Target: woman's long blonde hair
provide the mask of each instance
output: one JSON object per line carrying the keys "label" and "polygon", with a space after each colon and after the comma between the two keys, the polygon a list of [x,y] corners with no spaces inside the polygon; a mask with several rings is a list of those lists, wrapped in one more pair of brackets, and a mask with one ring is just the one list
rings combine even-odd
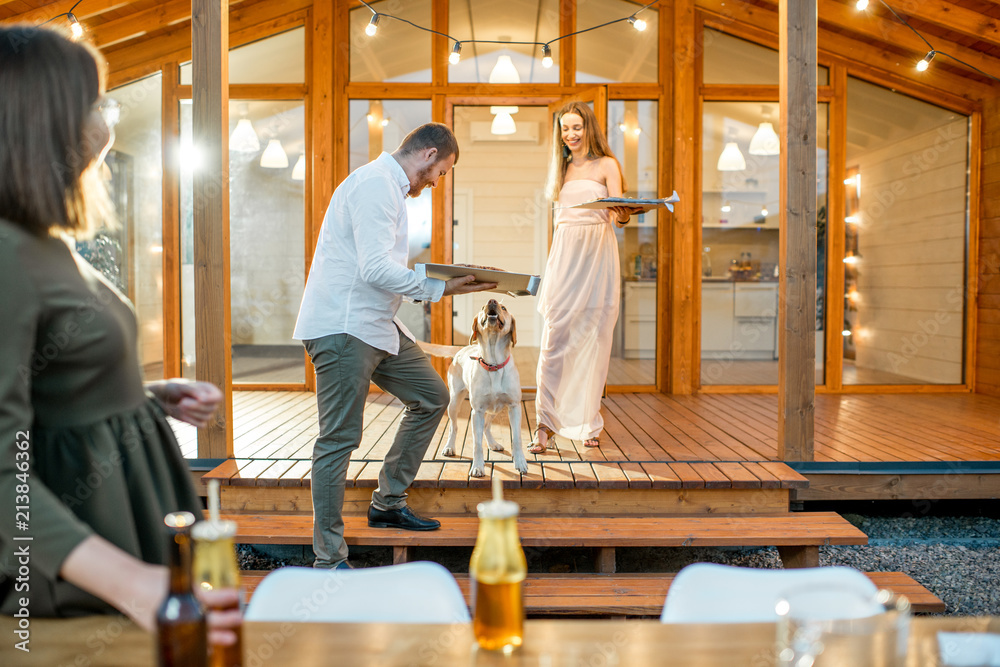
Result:
{"label": "woman's long blonde hair", "polygon": [[568,166],[572,160],[572,156],[563,142],[561,136],[561,120],[564,115],[572,113],[580,116],[583,120],[584,136],[588,159],[596,159],[607,156],[614,160],[621,175],[623,193],[627,190],[626,181],[619,162],[612,152],[604,133],[600,127],[595,114],[588,104],[577,101],[566,103],[554,116],[552,135],[552,148],[549,171],[546,188],[546,196],[551,200],[556,200],[563,185]]}

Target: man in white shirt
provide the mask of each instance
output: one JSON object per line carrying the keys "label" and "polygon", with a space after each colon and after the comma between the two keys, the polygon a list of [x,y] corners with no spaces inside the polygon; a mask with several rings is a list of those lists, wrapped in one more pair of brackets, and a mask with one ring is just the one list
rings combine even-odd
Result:
{"label": "man in white shirt", "polygon": [[336,189],[322,225],[293,337],[303,342],[316,369],[320,432],[314,447],[312,473],[315,568],[349,568],[342,513],[346,475],[351,453],[361,443],[363,414],[370,381],[400,399],[407,408],[382,467],[367,518],[371,526],[423,530],[437,529],[441,522],[415,515],[406,505],[407,492],[448,403],[448,389],[410,333],[395,317],[403,297],[416,301],[437,301],[443,296],[481,291],[496,287],[491,283],[475,283],[472,275],[445,281],[427,278],[407,268],[408,224],[405,196],[417,197],[426,186],[434,187],[458,160],[459,149],[453,133],[445,124],[428,123],[410,133],[393,154],[382,153],[376,160],[356,170]]}

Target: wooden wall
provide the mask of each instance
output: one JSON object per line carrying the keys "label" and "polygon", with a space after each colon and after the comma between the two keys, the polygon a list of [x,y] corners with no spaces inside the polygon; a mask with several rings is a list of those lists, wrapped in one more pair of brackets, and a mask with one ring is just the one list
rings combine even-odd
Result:
{"label": "wooden wall", "polygon": [[849,166],[858,166],[862,179],[862,222],[857,236],[860,255],[858,286],[860,297],[855,343],[857,368],[885,371],[929,384],[962,384],[963,351],[963,300],[966,215],[967,140],[968,120],[963,118],[851,158]]}
{"label": "wooden wall", "polygon": [[975,392],[1000,396],[1000,98],[992,98],[985,103],[983,116],[982,175],[982,217],[980,222],[978,288],[977,299]]}

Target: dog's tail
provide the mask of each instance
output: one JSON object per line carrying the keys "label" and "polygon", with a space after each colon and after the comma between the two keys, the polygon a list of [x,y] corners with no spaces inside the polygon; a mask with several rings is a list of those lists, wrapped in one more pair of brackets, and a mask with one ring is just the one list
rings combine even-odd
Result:
{"label": "dog's tail", "polygon": [[461,346],[435,344],[417,340],[417,344],[424,352],[430,356],[446,358],[454,358],[457,353],[464,348]]}

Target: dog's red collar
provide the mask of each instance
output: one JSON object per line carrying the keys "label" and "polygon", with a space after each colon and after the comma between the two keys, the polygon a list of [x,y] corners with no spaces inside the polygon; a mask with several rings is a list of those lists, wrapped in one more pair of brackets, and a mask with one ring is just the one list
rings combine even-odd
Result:
{"label": "dog's red collar", "polygon": [[488,371],[496,371],[504,367],[509,362],[511,357],[509,355],[504,362],[500,364],[494,365],[489,364],[481,357],[476,358],[481,366]]}

